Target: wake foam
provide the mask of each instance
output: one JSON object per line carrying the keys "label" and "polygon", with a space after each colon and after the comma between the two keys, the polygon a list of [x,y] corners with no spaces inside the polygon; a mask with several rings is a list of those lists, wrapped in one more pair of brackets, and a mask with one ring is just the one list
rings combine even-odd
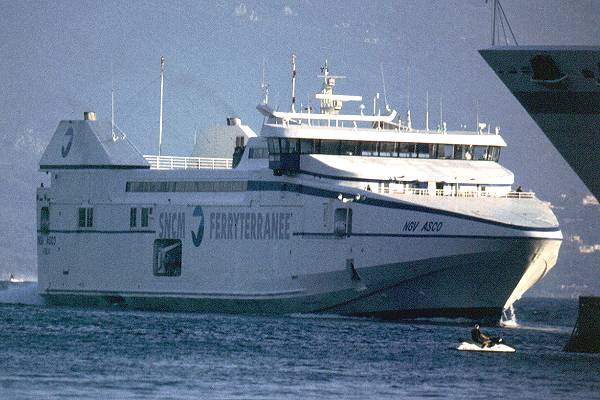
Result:
{"label": "wake foam", "polygon": [[45,304],[43,298],[37,293],[37,282],[14,282],[4,281],[0,283],[0,303],[9,304],[41,305]]}
{"label": "wake foam", "polygon": [[504,328],[518,328],[519,326],[516,315],[513,305],[512,305],[508,308],[503,309],[502,316],[499,322],[499,325]]}

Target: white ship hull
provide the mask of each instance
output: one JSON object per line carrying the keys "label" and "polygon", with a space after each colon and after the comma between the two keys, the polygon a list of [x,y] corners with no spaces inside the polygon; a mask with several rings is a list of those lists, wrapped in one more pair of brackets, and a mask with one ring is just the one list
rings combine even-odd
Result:
{"label": "white ship hull", "polygon": [[[53,198],[50,215],[73,215],[78,207],[89,204],[87,195],[81,193],[81,179],[86,179],[91,188],[104,182],[105,190],[93,194],[103,200],[94,204],[94,229],[73,228],[73,218],[51,220],[49,230],[38,232],[39,291],[51,302],[59,304],[118,304],[135,308],[208,312],[269,313],[323,312],[350,315],[371,315],[383,317],[440,316],[497,317],[555,264],[562,236],[558,227],[547,223],[524,225],[502,221],[502,215],[517,222],[548,216],[547,206],[535,199],[419,199],[404,201],[363,191],[366,198],[347,205],[353,212],[352,233],[340,237],[334,233],[333,209],[343,206],[337,197],[349,188],[319,185],[294,178],[256,177],[248,181],[246,191],[234,193],[187,194],[149,193],[122,193],[126,181],[143,179],[147,172],[95,172],[91,173],[62,172],[52,186],[64,185],[61,191],[51,194],[51,189],[38,189],[38,199]],[[182,240],[181,271],[179,276],[154,276],[155,240]],[[130,228],[129,211],[131,207],[153,207],[147,228]],[[239,180],[250,177],[233,171],[222,171],[222,177]],[[492,200],[495,208],[495,219],[484,216]],[[40,209],[50,203],[38,201]],[[202,172],[195,171],[196,179],[202,178]],[[197,232],[204,232],[199,243]],[[265,228],[268,214],[270,229]]]}
{"label": "white ship hull", "polygon": [[360,96],[333,95],[335,80],[326,63],[322,70],[323,90],[315,96],[320,100],[320,112],[275,112],[265,102],[256,108],[266,117],[259,136],[235,119],[228,120],[228,131],[237,138],[232,160],[144,156],[112,125],[95,121],[92,113],[80,121],[61,121],[40,162],[40,170],[50,172],[51,186],[37,190],[38,242],[38,288],[50,303],[77,305],[119,305],[132,308],[229,313],[328,313],[389,318],[432,316],[500,317],[503,308],[508,307],[555,265],[563,236],[549,205],[520,190],[512,191],[514,175],[498,163],[501,148],[507,146],[499,133],[467,132],[416,130],[402,123],[395,110],[383,115],[340,114],[343,102],[361,100]]}

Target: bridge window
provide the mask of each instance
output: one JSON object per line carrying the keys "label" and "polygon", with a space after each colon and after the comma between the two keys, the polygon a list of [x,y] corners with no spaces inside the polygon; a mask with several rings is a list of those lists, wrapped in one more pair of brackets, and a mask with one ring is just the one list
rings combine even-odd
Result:
{"label": "bridge window", "polygon": [[496,146],[489,146],[488,151],[488,160],[497,162],[499,159],[501,148]]}
{"label": "bridge window", "polygon": [[384,157],[415,158],[469,160],[483,160],[498,161],[500,150],[499,146],[484,146],[441,144],[389,142],[363,141],[315,139],[300,139],[272,138],[268,140],[270,156],[271,160],[278,160],[280,154],[319,154],[353,156]]}
{"label": "bridge window", "polygon": [[250,148],[249,151],[249,158],[252,159],[267,159],[269,154],[268,149],[264,148]]}
{"label": "bridge window", "polygon": [[488,146],[473,146],[472,151],[473,160],[488,160]]}

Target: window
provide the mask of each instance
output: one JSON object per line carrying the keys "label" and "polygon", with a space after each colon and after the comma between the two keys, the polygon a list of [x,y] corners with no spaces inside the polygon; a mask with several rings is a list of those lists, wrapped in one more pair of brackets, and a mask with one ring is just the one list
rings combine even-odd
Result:
{"label": "window", "polygon": [[79,208],[78,211],[78,225],[80,228],[89,227],[93,227],[93,208]]}
{"label": "window", "polygon": [[269,154],[268,149],[264,148],[250,148],[249,151],[249,158],[252,159],[267,159]]}
{"label": "window", "polygon": [[182,245],[181,240],[177,239],[156,239],[154,242],[153,272],[154,276],[181,276]]}
{"label": "window", "polygon": [[488,150],[488,160],[495,161],[497,162],[499,160],[500,152],[500,147],[494,146],[490,146]]}
{"label": "window", "polygon": [[278,149],[276,152],[276,147],[275,142],[276,144],[276,139],[268,139],[267,143],[268,145],[268,149],[270,154],[274,154],[278,153]]}
{"label": "window", "polygon": [[438,157],[438,147],[441,147],[441,145],[435,144],[430,144],[429,146],[430,154],[430,158],[437,159]]}
{"label": "window", "polygon": [[395,147],[396,143],[392,142],[381,142],[379,148],[379,156],[382,157],[396,157],[397,153],[395,151]]}
{"label": "window", "polygon": [[440,154],[440,158],[447,159],[453,159],[454,155],[454,146],[451,144],[443,144],[445,145],[440,145],[441,147],[439,148],[443,148],[443,152],[441,153]]}
{"label": "window", "polygon": [[473,146],[473,160],[488,160],[488,146]]}
{"label": "window", "polygon": [[338,155],[340,152],[340,141],[334,140],[322,140],[321,143],[321,154]]}
{"label": "window", "polygon": [[310,154],[314,153],[313,139],[302,139],[301,142],[300,148],[301,154]]}
{"label": "window", "polygon": [[418,158],[430,158],[430,148],[429,144],[420,143],[416,143],[416,150]]}
{"label": "window", "polygon": [[285,139],[280,139],[280,143],[281,147],[280,146],[281,152],[282,154],[286,154],[289,153],[289,141]]}
{"label": "window", "polygon": [[399,157],[404,158],[416,157],[415,143],[399,143],[398,154]]}
{"label": "window", "polygon": [[137,208],[131,208],[130,211],[130,227],[133,228],[137,226]]}
{"label": "window", "polygon": [[78,213],[78,222],[79,220],[78,226],[81,227],[85,227],[86,225],[86,209],[84,208],[79,208]]}
{"label": "window", "polygon": [[[319,154],[353,156],[376,157],[420,158],[441,159],[474,160],[485,160],[498,161],[499,147],[495,146],[477,146],[466,144],[441,144],[364,141],[317,139],[302,139],[268,138],[270,161],[281,161],[280,154]],[[256,153],[249,158],[262,158]],[[172,191],[162,188],[155,191]],[[253,149],[256,151],[265,149]]]}
{"label": "window", "polygon": [[93,208],[87,208],[87,214],[86,223],[87,227],[92,227],[93,225]]}
{"label": "window", "polygon": [[300,152],[300,144],[298,139],[290,139],[288,140],[289,146],[289,153],[295,154]]}
{"label": "window", "polygon": [[460,160],[464,159],[464,145],[455,145],[454,148],[454,159]]}
{"label": "window", "polygon": [[141,211],[141,227],[148,227],[149,225],[149,215],[153,214],[152,213],[152,208],[142,208]]}
{"label": "window", "polygon": [[377,142],[361,142],[361,150],[360,155],[365,156],[377,156]]}
{"label": "window", "polygon": [[152,181],[126,182],[126,192],[243,192],[247,190],[247,181],[172,181],[168,182]]}
{"label": "window", "polygon": [[42,234],[47,234],[49,231],[49,207],[43,207],[41,208],[40,221],[40,229]]}
{"label": "window", "polygon": [[340,154],[343,155],[356,155],[358,152],[358,142],[354,141],[342,141],[341,144]]}

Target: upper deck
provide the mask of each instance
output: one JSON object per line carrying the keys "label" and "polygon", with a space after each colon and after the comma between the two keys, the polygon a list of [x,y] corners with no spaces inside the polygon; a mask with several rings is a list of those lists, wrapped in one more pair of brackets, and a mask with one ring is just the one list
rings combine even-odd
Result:
{"label": "upper deck", "polygon": [[[445,122],[441,122],[435,131],[429,129],[428,116],[425,129],[415,129],[412,125],[410,110],[407,111],[406,120],[402,120],[398,112],[385,104],[383,115],[378,106],[379,94],[373,100],[372,115],[365,114],[366,105],[360,104],[358,114],[347,114],[341,113],[345,102],[362,102],[362,96],[342,95],[332,93],[337,80],[344,77],[331,75],[326,61],[322,69],[323,75],[318,75],[323,79],[321,92],[314,94],[320,105],[318,112],[314,112],[312,106],[302,107],[296,112],[294,93],[292,97],[292,103],[290,112],[274,110],[268,105],[268,97],[256,108],[265,118],[261,131],[261,136],[269,138],[286,138],[398,143],[411,143],[453,145],[505,147],[506,143],[499,134],[499,128],[495,128],[492,133],[486,124],[479,124],[477,131],[447,131]],[[295,85],[295,70],[293,75],[293,89]]]}
{"label": "upper deck", "polygon": [[[405,122],[386,105],[386,113],[382,115],[374,100],[373,115],[365,115],[362,104],[360,114],[341,114],[343,102],[363,100],[358,96],[334,95],[333,88],[336,76],[330,75],[326,64],[323,70],[323,90],[315,96],[320,102],[320,112],[314,113],[310,107],[297,112],[293,104],[290,112],[273,111],[266,102],[256,107],[266,117],[260,135],[256,135],[249,127],[240,124],[233,159],[142,155],[116,127],[90,120],[61,122],[40,163],[41,170],[80,169],[104,169],[153,170],[145,179],[171,181],[176,176],[171,173],[159,173],[154,170],[187,170],[173,183],[212,180],[247,180],[254,176],[266,177],[285,175],[292,179],[314,178],[331,184],[394,196],[464,197],[534,197],[531,193],[513,192],[514,174],[497,163],[501,148],[507,146],[496,128],[493,133],[481,123],[477,132],[459,131],[447,131],[445,124],[435,130],[413,128],[409,111]],[[210,173],[192,170],[224,170]],[[225,171],[235,169],[231,174]]]}

